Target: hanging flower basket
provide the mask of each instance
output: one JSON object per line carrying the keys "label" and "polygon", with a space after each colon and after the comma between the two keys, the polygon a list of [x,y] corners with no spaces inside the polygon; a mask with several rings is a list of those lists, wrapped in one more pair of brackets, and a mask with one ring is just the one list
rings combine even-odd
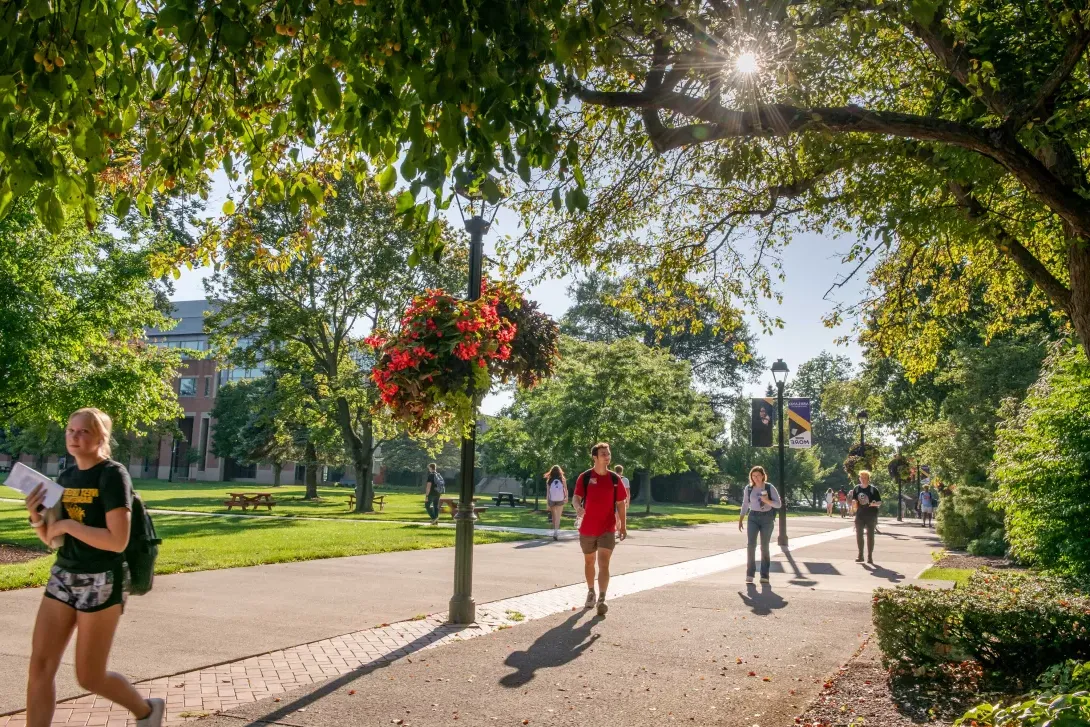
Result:
{"label": "hanging flower basket", "polygon": [[452,421],[468,430],[475,422],[475,400],[487,393],[495,381],[515,381],[522,387],[531,387],[552,373],[558,353],[559,331],[555,322],[522,296],[515,285],[482,281],[482,294],[477,301],[461,300],[440,289],[430,290],[414,299],[401,320],[401,329],[395,334],[377,332],[364,341],[376,350],[376,362],[371,375],[380,393],[378,408],[384,408],[412,434],[430,434]]}

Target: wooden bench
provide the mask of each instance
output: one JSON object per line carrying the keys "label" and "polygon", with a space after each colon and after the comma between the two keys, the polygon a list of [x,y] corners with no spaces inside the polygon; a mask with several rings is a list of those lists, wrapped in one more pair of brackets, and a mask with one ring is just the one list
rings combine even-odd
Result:
{"label": "wooden bench", "polygon": [[496,496],[493,499],[497,507],[502,505],[506,501],[511,507],[515,507],[517,503],[517,500],[513,493],[507,492],[498,492]]}
{"label": "wooden bench", "polygon": [[245,512],[249,507],[256,511],[259,506],[265,506],[270,512],[277,503],[272,498],[272,493],[227,493],[231,499],[223,501],[229,511],[236,506]]}
{"label": "wooden bench", "polygon": [[[387,495],[373,495],[373,503],[378,505],[380,511],[384,511],[384,502]],[[348,496],[348,510],[355,510],[356,501],[356,497],[353,493]]]}
{"label": "wooden bench", "polygon": [[[449,512],[452,519],[456,516],[460,507],[458,499],[450,498],[440,498],[440,510]],[[473,499],[473,511],[476,516],[480,516],[487,511],[488,506],[476,506],[476,498]]]}

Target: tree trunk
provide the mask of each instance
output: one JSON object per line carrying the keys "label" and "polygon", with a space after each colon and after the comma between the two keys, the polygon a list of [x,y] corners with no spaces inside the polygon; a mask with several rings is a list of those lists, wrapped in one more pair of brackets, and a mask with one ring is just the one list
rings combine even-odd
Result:
{"label": "tree trunk", "polygon": [[371,459],[373,447],[373,433],[370,418],[363,419],[362,432],[357,433],[354,426],[350,405],[344,397],[337,397],[336,402],[336,417],[348,455],[353,465],[356,476],[356,484],[355,488],[356,500],[355,512],[360,513],[374,512],[373,503],[374,492],[371,477]]}
{"label": "tree trunk", "polygon": [[281,483],[282,463],[278,462],[272,462],[274,476],[273,487],[279,487]]}
{"label": "tree trunk", "polygon": [[1075,331],[1088,358],[1090,358],[1090,238],[1077,239],[1069,245],[1068,261],[1071,295],[1068,313]]}
{"label": "tree trunk", "polygon": [[640,476],[641,488],[645,488],[643,499],[645,506],[645,514],[650,514],[651,512],[652,497],[651,490],[651,476],[649,470],[641,469],[637,471],[637,475]]}
{"label": "tree trunk", "polygon": [[305,448],[305,455],[306,460],[305,469],[305,491],[304,500],[314,500],[318,498],[317,487],[317,471],[318,467],[316,447],[308,441]]}

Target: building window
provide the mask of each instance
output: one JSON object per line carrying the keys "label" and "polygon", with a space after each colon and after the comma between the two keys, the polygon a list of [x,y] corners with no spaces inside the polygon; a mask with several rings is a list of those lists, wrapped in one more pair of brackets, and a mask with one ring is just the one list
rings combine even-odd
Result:
{"label": "building window", "polygon": [[211,377],[207,375],[204,379],[204,396],[208,398],[211,394]]}
{"label": "building window", "polygon": [[194,377],[183,377],[179,379],[179,388],[178,393],[179,397],[193,397],[197,396],[197,379]]}

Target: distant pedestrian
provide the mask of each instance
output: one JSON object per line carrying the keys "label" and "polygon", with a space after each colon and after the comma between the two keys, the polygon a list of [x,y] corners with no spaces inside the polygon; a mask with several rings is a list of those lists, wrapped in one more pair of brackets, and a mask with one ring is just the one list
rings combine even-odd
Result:
{"label": "distant pedestrian", "polygon": [[626,505],[630,505],[631,501],[630,482],[628,478],[624,476],[624,465],[618,464],[613,467],[615,473],[619,476],[625,490],[626,500]]}
{"label": "distant pedestrian", "polygon": [[437,525],[440,511],[440,497],[445,491],[445,481],[441,473],[438,472],[436,463],[429,463],[427,467],[428,471],[425,489],[425,507],[433,526]]}
{"label": "distant pedestrian", "polygon": [[[108,659],[131,586],[130,571],[124,555],[130,538],[133,495],[130,476],[125,466],[110,459],[111,418],[99,409],[87,408],[72,413],[65,430],[66,449],[76,462],[58,475],[57,482],[66,488],[55,517],[46,518],[41,510],[45,491],[38,487],[25,499],[31,525],[45,544],[62,541],[39,607],[33,635],[26,699],[28,727],[45,727],[52,722],[56,701],[55,676],[74,630],[77,635],[74,672],[81,688],[126,708],[136,717],[138,727],[160,727],[166,706],[161,698],[144,699],[124,676],[107,670]],[[144,650],[155,648],[145,643]]]}
{"label": "distant pedestrian", "polygon": [[568,492],[565,475],[560,465],[554,465],[545,476],[547,484],[547,504],[551,515],[554,531],[553,535],[554,541],[558,540],[559,529],[564,507],[568,499]]}
{"label": "distant pedestrian", "polygon": [[825,494],[825,504],[827,512],[827,516],[831,517],[833,514],[834,505],[835,501],[835,497],[832,489],[828,488]]}
{"label": "distant pedestrian", "polygon": [[738,527],[741,532],[748,512],[747,568],[746,583],[752,583],[755,573],[755,552],[759,538],[761,551],[760,583],[769,583],[770,561],[769,545],[776,521],[776,510],[782,506],[780,495],[772,484],[766,482],[767,476],[763,466],[754,466],[749,473],[750,482],[744,489]]}
{"label": "distant pedestrian", "polygon": [[922,526],[927,527],[933,523],[933,514],[937,499],[931,490],[929,485],[924,485],[920,493],[918,500],[917,505],[922,517]]}
{"label": "distant pedestrian", "polygon": [[870,471],[864,470],[859,473],[859,484],[851,491],[851,500],[855,509],[855,524],[858,553],[856,562],[864,562],[864,533],[866,536],[867,562],[873,564],[874,535],[877,527],[878,515],[881,498],[879,491],[870,482]]}
{"label": "distant pedestrian", "polygon": [[606,596],[609,580],[609,566],[612,553],[618,540],[622,541],[627,537],[626,514],[626,498],[621,478],[609,469],[611,454],[609,443],[599,442],[591,448],[593,467],[579,475],[576,481],[574,501],[583,514],[579,529],[581,549],[584,555],[584,569],[588,590],[586,608],[593,608],[595,604],[595,566],[597,561],[597,580],[599,588],[597,599],[597,614],[604,617],[608,610]]}
{"label": "distant pedestrian", "polygon": [[843,488],[841,488],[837,495],[840,513],[842,518],[846,517],[848,510],[848,503],[847,494]]}

